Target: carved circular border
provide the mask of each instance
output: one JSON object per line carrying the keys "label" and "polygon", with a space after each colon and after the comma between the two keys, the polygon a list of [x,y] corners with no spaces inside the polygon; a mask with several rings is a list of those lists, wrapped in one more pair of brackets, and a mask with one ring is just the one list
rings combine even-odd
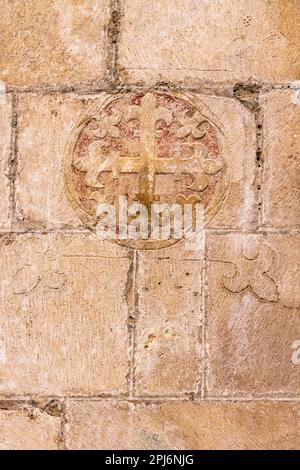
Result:
{"label": "carved circular border", "polygon": [[[97,99],[102,101],[94,103],[89,106],[71,132],[70,138],[66,147],[63,163],[64,184],[67,197],[73,210],[86,227],[95,234],[95,223],[94,216],[92,216],[82,207],[79,196],[74,186],[70,170],[72,163],[77,141],[82,131],[90,120],[97,117],[102,109],[108,105],[124,96],[124,92]],[[176,91],[162,91],[149,89],[142,91],[145,93],[150,92],[158,94],[168,94],[174,97],[185,101],[190,105],[208,120],[215,130],[221,150],[221,155],[225,163],[224,173],[221,181],[217,189],[204,212],[204,228],[209,224],[224,203],[229,193],[231,181],[231,172],[230,163],[226,157],[226,146],[227,148],[226,136],[221,124],[216,124],[217,120],[212,112],[207,105],[202,102],[201,99],[194,95]],[[152,250],[170,247],[182,242],[183,240],[113,240],[107,239],[107,241],[126,247],[139,250]],[[128,92],[133,94],[138,92]]]}

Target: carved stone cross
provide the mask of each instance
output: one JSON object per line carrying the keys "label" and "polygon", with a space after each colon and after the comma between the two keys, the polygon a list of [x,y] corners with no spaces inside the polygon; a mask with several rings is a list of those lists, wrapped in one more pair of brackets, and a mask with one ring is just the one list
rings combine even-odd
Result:
{"label": "carved stone cross", "polygon": [[[153,201],[169,205],[177,203],[181,206],[188,204],[193,205],[193,214],[203,206],[206,215],[212,218],[225,198],[230,182],[230,167],[226,163],[224,150],[228,148],[226,138],[220,125],[214,121],[215,117],[207,106],[199,97],[177,92],[158,90],[144,92],[140,91],[107,95],[102,96],[92,101],[90,106],[83,113],[73,131],[64,160],[64,173],[67,195],[80,220],[89,228],[95,232],[99,219],[97,211],[102,203],[114,205],[118,219],[118,202],[121,196],[126,196],[129,203],[138,202],[143,203],[151,215]],[[152,249],[158,245],[151,240],[138,240],[117,241],[117,243],[140,249]],[[172,239],[159,242],[159,247],[169,246],[177,242]]]}
{"label": "carved stone cross", "polygon": [[[191,133],[196,141],[193,145],[193,156],[189,157],[176,155],[170,158],[157,157],[157,150],[156,145],[157,139],[160,135],[160,131],[156,129],[157,121],[163,121],[168,127],[172,122],[173,117],[171,111],[162,106],[157,106],[156,99],[152,93],[147,93],[141,100],[140,106],[134,105],[129,107],[124,117],[127,122],[136,118],[139,122],[140,157],[122,157],[119,151],[113,150],[108,158],[103,159],[98,140],[91,144],[90,153],[91,161],[95,163],[90,166],[87,176],[90,180],[95,182],[100,174],[104,172],[112,172],[114,177],[118,177],[119,173],[132,173],[139,174],[139,186],[138,201],[148,206],[159,198],[155,193],[155,174],[185,174],[193,176],[193,183],[187,188],[197,192],[203,191],[207,186],[208,182],[207,175],[216,173],[222,168],[222,164],[206,158],[206,148],[198,141],[205,136],[205,132],[200,132],[199,126],[205,122],[197,112],[192,118],[186,118],[178,133],[178,138],[182,139]],[[117,118],[111,117],[116,124],[121,118],[118,114]],[[117,128],[110,127],[115,135]]]}

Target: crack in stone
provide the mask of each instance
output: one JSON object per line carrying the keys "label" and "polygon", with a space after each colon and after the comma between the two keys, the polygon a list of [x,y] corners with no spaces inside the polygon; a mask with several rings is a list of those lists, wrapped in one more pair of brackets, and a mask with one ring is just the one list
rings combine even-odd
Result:
{"label": "crack in stone", "polygon": [[121,9],[120,0],[110,0],[110,20],[108,24],[107,31],[108,49],[107,47],[108,55],[107,59],[108,63],[109,81],[113,87],[120,81],[118,71],[118,44],[120,35],[121,17]]}
{"label": "crack in stone", "polygon": [[29,411],[35,409],[54,417],[63,417],[65,410],[63,400],[54,398],[27,399],[20,399],[16,400],[7,398],[9,399],[0,399],[0,410],[8,410],[28,409]]}
{"label": "crack in stone", "polygon": [[243,104],[246,108],[252,112],[258,111],[259,107],[259,94],[261,89],[261,85],[254,83],[248,82],[244,83],[240,82],[235,84],[233,88],[233,96]]}
{"label": "crack in stone", "polygon": [[257,229],[262,227],[262,214],[263,204],[262,195],[263,173],[263,160],[262,156],[263,138],[263,117],[260,105],[260,95],[263,89],[263,84],[249,81],[250,82],[240,82],[236,83],[233,89],[233,94],[234,98],[241,102],[242,105],[249,111],[254,114],[256,138],[255,169],[254,182],[253,181],[254,189],[254,193],[256,212],[254,223]]}
{"label": "crack in stone", "polygon": [[7,177],[9,181],[9,209],[10,225],[12,225],[15,219],[15,211],[16,207],[15,194],[16,190],[15,186],[15,182],[17,174],[18,148],[18,92],[13,92],[11,100],[11,113],[12,111],[11,120],[11,136],[9,156],[8,163],[8,172]]}

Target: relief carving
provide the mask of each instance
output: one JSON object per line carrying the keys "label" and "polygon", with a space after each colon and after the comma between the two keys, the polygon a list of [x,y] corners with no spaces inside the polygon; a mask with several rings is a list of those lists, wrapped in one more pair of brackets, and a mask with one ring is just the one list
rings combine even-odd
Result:
{"label": "relief carving", "polygon": [[22,265],[18,267],[12,279],[12,292],[16,295],[26,295],[40,288],[52,290],[62,290],[67,283],[68,279],[66,274],[60,270],[54,255],[48,248],[43,254],[36,256],[36,259]]}
{"label": "relief carving", "polygon": [[[97,204],[101,202],[115,203],[120,196],[126,196],[129,203],[137,201],[148,207],[154,202],[183,204],[187,201],[200,202],[204,205],[206,215],[214,216],[224,199],[229,185],[229,168],[223,154],[221,141],[224,137],[213,120],[202,114],[190,97],[177,93],[150,92],[146,93],[130,93],[109,97],[99,107],[88,112],[75,129],[68,148],[65,160],[65,178],[67,194],[73,207],[81,219],[93,231],[97,223],[96,210]],[[147,241],[134,246],[148,248]],[[174,244],[173,240],[161,243],[163,246]]]}
{"label": "relief carving", "polygon": [[274,266],[275,254],[271,248],[266,245],[262,245],[257,253],[250,256],[245,254],[243,250],[240,257],[233,262],[213,259],[209,261],[217,261],[226,264],[230,267],[230,274],[221,276],[221,284],[224,289],[231,293],[240,293],[248,290],[261,301],[270,302],[279,302],[279,294],[278,287],[275,281],[269,273]]}

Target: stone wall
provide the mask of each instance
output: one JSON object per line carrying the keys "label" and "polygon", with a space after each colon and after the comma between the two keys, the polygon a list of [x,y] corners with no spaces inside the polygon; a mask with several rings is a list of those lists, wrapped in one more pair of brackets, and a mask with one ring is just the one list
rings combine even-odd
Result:
{"label": "stone wall", "polygon": [[[0,266],[0,449],[291,449],[300,447],[300,238],[299,131],[300,127],[299,0],[2,0],[0,26],[0,143]],[[87,205],[101,194],[97,173],[94,193],[90,191],[94,169],[67,159],[75,153],[74,136],[84,121],[87,126],[105,103],[137,103],[144,96],[164,101],[177,127],[184,117],[184,106],[192,106],[204,117],[207,135],[210,125],[221,148],[223,168],[200,176],[207,182],[198,192],[213,215],[206,223],[204,251],[200,254],[185,250],[182,243],[146,251],[101,240],[90,231]],[[127,146],[119,118],[109,120],[114,110],[107,105],[106,135],[116,133]],[[172,187],[176,163],[161,182],[161,192]],[[178,142],[171,138],[165,140],[165,152],[173,151]],[[112,194],[115,189],[113,177],[106,186]],[[223,190],[215,196],[219,175]],[[84,141],[78,152],[85,153]]]}

